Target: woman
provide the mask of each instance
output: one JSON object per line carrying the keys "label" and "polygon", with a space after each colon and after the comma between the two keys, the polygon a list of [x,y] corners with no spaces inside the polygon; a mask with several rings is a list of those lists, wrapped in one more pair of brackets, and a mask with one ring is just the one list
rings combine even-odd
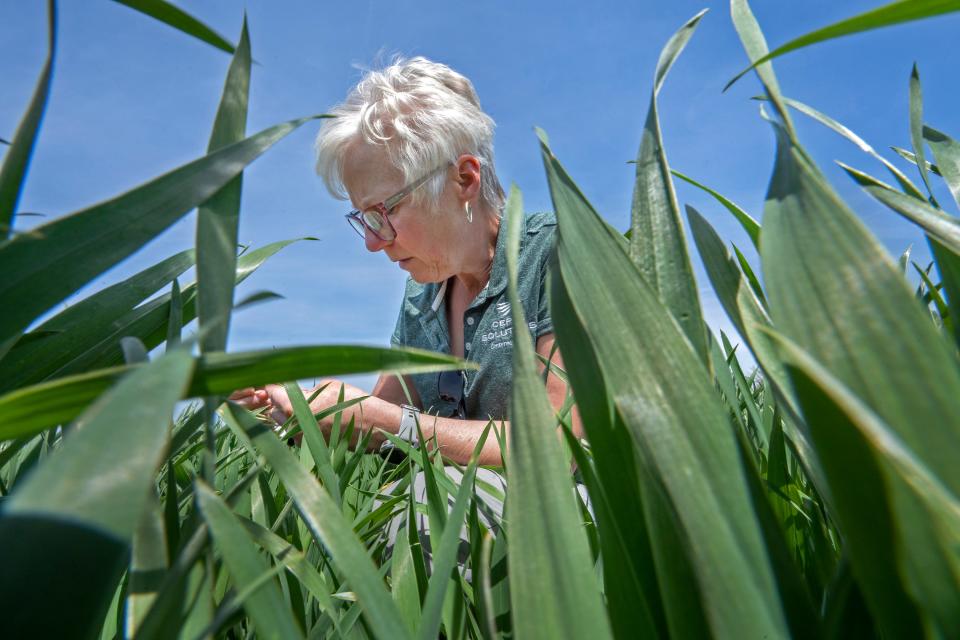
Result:
{"label": "woman", "polygon": [[[381,375],[368,399],[344,412],[344,421],[354,417],[362,432],[378,428],[415,442],[417,421],[427,441],[435,440],[445,458],[465,465],[490,419],[505,422],[512,379],[512,321],[506,294],[505,226],[500,223],[505,198],[493,165],[493,120],[482,111],[470,80],[446,66],[419,57],[367,73],[323,126],[317,138],[317,170],[332,194],[351,201],[355,209],[346,216],[372,253],[381,251],[409,275],[402,306],[391,343],[449,353],[479,364],[479,370],[406,376],[405,381],[414,406],[408,406],[402,383],[394,375]],[[524,313],[539,354],[562,367],[560,356],[554,350],[554,336],[546,301],[545,280],[547,257],[553,241],[556,220],[549,213],[526,217],[521,244],[519,286]],[[291,415],[290,402],[281,386],[269,385],[262,389],[242,389],[230,397],[249,408],[268,406],[281,418]],[[336,403],[342,383],[325,379],[318,386],[325,388],[310,405],[315,412]],[[501,466],[502,456],[496,437],[489,437],[479,459],[482,466]],[[567,386],[555,376],[549,376],[545,385],[552,405],[558,409],[564,401]],[[351,385],[343,385],[346,400],[369,394]],[[385,438],[374,430],[371,443],[378,448]],[[573,427],[580,437],[578,420]]]}

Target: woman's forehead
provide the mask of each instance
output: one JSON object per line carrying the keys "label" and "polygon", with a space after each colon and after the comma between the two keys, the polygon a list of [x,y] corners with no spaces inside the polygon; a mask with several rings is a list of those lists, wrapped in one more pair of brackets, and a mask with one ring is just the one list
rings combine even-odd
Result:
{"label": "woman's forehead", "polygon": [[388,198],[403,187],[403,175],[391,162],[384,146],[356,142],[345,149],[342,176],[344,185],[354,205],[362,209]]}

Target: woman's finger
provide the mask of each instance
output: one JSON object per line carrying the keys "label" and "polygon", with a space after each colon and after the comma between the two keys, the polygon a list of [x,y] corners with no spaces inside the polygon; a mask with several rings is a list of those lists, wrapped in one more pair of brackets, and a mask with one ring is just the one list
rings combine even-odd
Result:
{"label": "woman's finger", "polygon": [[239,389],[230,394],[229,399],[236,400],[248,396],[253,395],[256,391],[256,389],[252,387],[245,388]]}
{"label": "woman's finger", "polygon": [[269,397],[269,393],[261,388],[250,387],[242,389],[233,392],[229,397],[230,400],[238,400],[246,398],[253,399],[260,401],[266,401]]}
{"label": "woman's finger", "polygon": [[269,408],[276,406],[269,400],[265,400],[257,399],[250,397],[236,402],[248,410],[254,410],[266,407]]}

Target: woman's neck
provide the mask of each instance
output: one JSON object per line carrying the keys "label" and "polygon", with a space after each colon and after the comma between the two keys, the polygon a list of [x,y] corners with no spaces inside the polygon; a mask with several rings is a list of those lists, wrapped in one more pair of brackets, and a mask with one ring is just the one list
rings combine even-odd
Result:
{"label": "woman's neck", "polygon": [[470,254],[470,258],[467,263],[471,266],[462,273],[455,274],[452,279],[457,287],[469,294],[470,301],[482,291],[489,281],[494,261],[501,219],[497,213],[487,207],[481,210],[479,205],[474,213],[473,226],[479,226],[478,233],[472,237],[476,239],[473,245],[465,248]]}

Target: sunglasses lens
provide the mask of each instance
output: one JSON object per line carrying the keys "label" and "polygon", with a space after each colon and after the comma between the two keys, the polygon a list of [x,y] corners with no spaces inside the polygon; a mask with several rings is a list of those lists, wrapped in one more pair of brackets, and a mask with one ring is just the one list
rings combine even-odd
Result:
{"label": "sunglasses lens", "polygon": [[441,373],[438,379],[438,394],[441,400],[452,403],[459,403],[463,396],[463,391],[464,381],[462,372],[458,371],[447,371]]}

